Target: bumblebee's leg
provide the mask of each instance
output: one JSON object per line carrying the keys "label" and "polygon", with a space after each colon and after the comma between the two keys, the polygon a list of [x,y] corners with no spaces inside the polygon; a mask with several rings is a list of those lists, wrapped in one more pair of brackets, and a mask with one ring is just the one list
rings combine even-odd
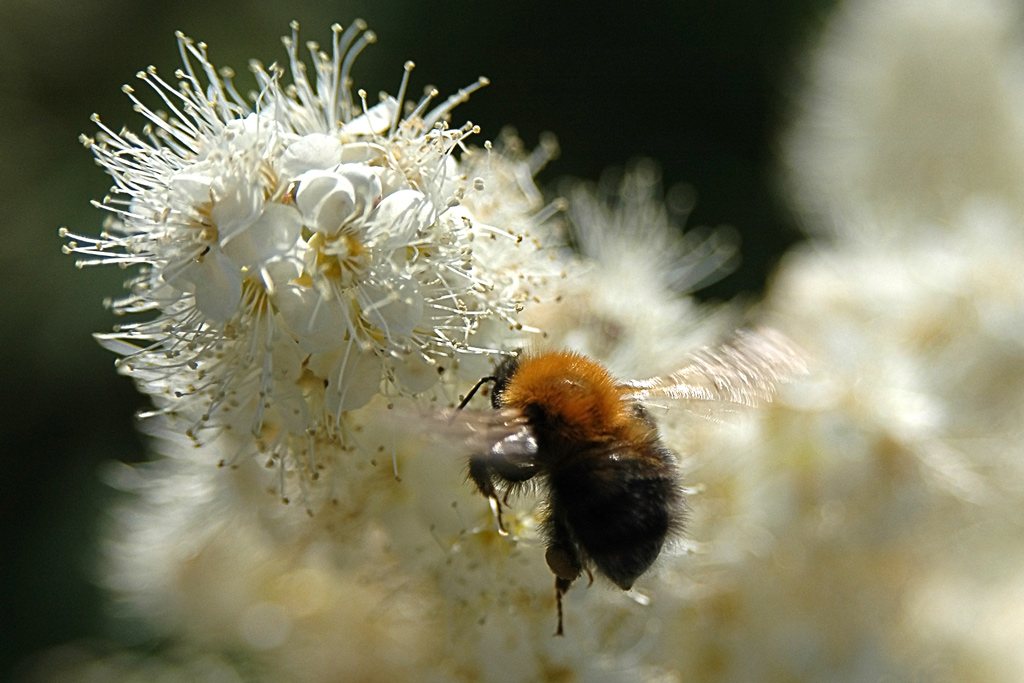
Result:
{"label": "bumblebee's leg", "polygon": [[[557,615],[557,629],[555,635],[559,636],[563,635],[563,618],[562,597],[585,569],[574,544],[563,527],[555,518],[550,528],[551,535],[545,555],[545,559],[550,569],[556,576],[555,586]],[[589,577],[591,571],[586,570]]]}
{"label": "bumblebee's leg", "polygon": [[569,589],[574,581],[580,574],[583,568],[571,546],[567,546],[568,550],[554,546],[549,546],[546,552],[545,557],[547,564],[556,577],[555,588],[557,615],[557,627],[555,635],[559,636],[563,635],[563,616],[562,597]]}
{"label": "bumblebee's leg", "polygon": [[572,581],[556,577],[555,586],[557,617],[557,628],[554,636],[564,636],[563,623],[563,612],[562,597],[568,590],[571,586]]}
{"label": "bumblebee's leg", "polygon": [[469,463],[469,476],[476,485],[479,491],[487,498],[496,520],[499,534],[507,535],[503,522],[501,510],[501,503],[499,502],[493,478],[493,470],[488,460],[480,457],[471,457]]}

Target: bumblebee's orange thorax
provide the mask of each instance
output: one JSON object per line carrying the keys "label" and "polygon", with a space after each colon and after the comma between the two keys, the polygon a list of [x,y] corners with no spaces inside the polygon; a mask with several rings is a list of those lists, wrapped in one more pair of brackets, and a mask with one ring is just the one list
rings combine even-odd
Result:
{"label": "bumblebee's orange thorax", "polygon": [[572,438],[588,441],[604,440],[615,436],[629,420],[627,405],[622,399],[622,390],[605,368],[581,355],[570,352],[553,352],[535,356],[524,356],[503,394],[503,405],[524,409],[534,403],[565,429],[571,432]]}

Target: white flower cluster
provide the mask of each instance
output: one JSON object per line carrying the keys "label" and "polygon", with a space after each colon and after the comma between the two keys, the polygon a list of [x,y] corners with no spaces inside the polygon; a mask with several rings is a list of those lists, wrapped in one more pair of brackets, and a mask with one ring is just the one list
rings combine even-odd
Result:
{"label": "white flower cluster", "polygon": [[[145,138],[107,131],[93,149],[115,179],[111,223],[101,239],[73,236],[72,249],[97,261],[143,266],[117,311],[153,314],[101,338],[164,414],[146,423],[162,460],[107,471],[113,485],[136,494],[112,515],[103,579],[119,606],[168,646],[149,656],[83,654],[48,677],[227,680],[613,681],[1021,680],[1021,503],[1024,384],[1024,240],[1020,225],[1024,178],[1023,116],[1005,26],[1014,9],[1001,0],[850,0],[822,42],[809,90],[787,146],[794,197],[811,231],[831,236],[786,256],[763,305],[772,322],[810,354],[815,373],[756,417],[728,430],[651,406],[666,444],[677,451],[689,487],[687,536],[663,554],[632,594],[580,580],[564,599],[566,638],[553,638],[555,601],[538,528],[544,501],[515,495],[505,508],[510,536],[498,535],[486,502],[465,478],[465,460],[451,445],[398,434],[386,399],[448,400],[485,372],[489,353],[521,343],[519,326],[541,330],[532,343],[585,350],[624,377],[668,371],[695,344],[734,324],[734,307],[699,307],[684,295],[729,264],[734,250],[726,232],[680,234],[666,209],[654,167],[642,163],[600,189],[580,185],[566,192],[579,253],[557,250],[532,176],[554,152],[548,143],[529,156],[511,136],[482,151],[462,146],[472,128],[449,129],[444,119],[470,88],[429,112],[426,100],[403,112],[404,91],[371,107],[349,94],[348,67],[371,34],[336,31],[331,56],[313,49],[317,78],[309,79],[290,39],[291,87],[273,69],[255,68],[261,86],[251,109],[209,64],[203,47],[180,38],[186,66],[176,89],[146,73],[170,113],[165,117],[139,105],[152,124]],[[281,506],[261,461],[237,458],[255,442],[284,476],[306,483],[331,461],[331,476],[311,506]],[[400,483],[377,460],[390,452],[402,470]],[[205,87],[189,62],[202,64]]]}
{"label": "white flower cluster", "polygon": [[[732,572],[733,587],[721,595],[729,613],[711,628],[689,630],[710,635],[701,645],[742,668],[742,661],[771,662],[774,676],[746,675],[761,680],[900,680],[1019,681],[1024,673],[1020,619],[1022,586],[1019,509],[1024,502],[1021,416],[1024,400],[1024,244],[1021,215],[1024,180],[1024,111],[1020,76],[1019,4],[997,0],[961,3],[944,0],[850,0],[841,6],[813,59],[810,84],[787,144],[794,201],[810,233],[826,236],[785,255],[765,303],[777,324],[815,358],[821,372],[783,404],[773,406],[763,432],[748,440],[708,448],[707,468],[694,472],[724,513],[748,515],[746,539],[735,522],[712,522],[706,537],[755,552]],[[743,476],[713,476],[717,456],[749,458],[735,468]],[[706,513],[699,520],[724,519]]]}
{"label": "white flower cluster", "polygon": [[[358,21],[346,31],[335,25],[330,54],[310,43],[314,77],[299,56],[297,26],[286,43],[292,84],[284,86],[280,69],[253,64],[259,87],[251,105],[237,93],[229,74],[212,67],[205,46],[178,34],[183,64],[176,87],[161,79],[153,68],[138,75],[156,93],[166,111],[153,111],[125,87],[148,123],[142,136],[101,126],[99,140],[83,140],[115,181],[111,195],[98,205],[113,213],[99,239],[70,234],[67,250],[91,257],[80,264],[111,263],[142,266],[126,298],[110,303],[116,313],[151,313],[149,319],[125,324],[99,337],[103,345],[125,356],[119,364],[158,405],[155,412],[178,416],[197,443],[228,430],[248,435],[273,459],[318,477],[317,448],[350,442],[346,413],[364,406],[377,394],[449,396],[452,380],[439,382],[474,359],[503,350],[523,303],[538,297],[545,267],[540,252],[553,243],[531,176],[555,150],[550,142],[529,160],[517,149],[469,149],[463,140],[477,131],[471,124],[452,129],[447,122],[451,109],[487,82],[483,78],[431,109],[432,92],[407,109],[403,103],[412,63],[408,61],[399,94],[368,107],[363,91],[353,100],[349,70],[356,55],[375,37]],[[481,363],[470,363],[465,376],[478,375]]]}
{"label": "white flower cluster", "polygon": [[[224,653],[233,653],[244,668],[259,671],[259,680],[334,681],[338,680],[531,681],[573,676],[583,680],[629,680],[673,681],[683,656],[663,628],[694,599],[691,578],[697,558],[669,550],[639,588],[652,594],[653,604],[598,580],[588,589],[583,581],[565,597],[566,638],[556,638],[554,593],[538,526],[545,512],[542,498],[514,495],[504,510],[509,536],[499,535],[487,502],[465,478],[466,460],[453,446],[394,431],[394,412],[378,401],[351,418],[361,449],[337,462],[329,499],[309,517],[302,505],[282,505],[265,489],[272,476],[251,459],[230,470],[210,466],[238,446],[234,434],[196,448],[164,418],[144,422],[162,459],[142,467],[115,466],[106,471],[110,484],[135,495],[113,515],[102,576],[125,616],[132,618],[132,635],[163,639],[212,667]],[[700,308],[673,287],[704,278],[732,249],[715,239],[687,239],[665,214],[654,166],[640,163],[604,195],[584,186],[570,192],[569,209],[587,243],[577,257],[561,252],[555,262],[572,276],[553,280],[550,299],[523,312],[522,319],[550,335],[544,342],[579,349],[606,349],[621,367],[640,373],[650,356],[650,331],[665,335],[659,346],[670,357],[681,358],[709,322]],[[117,659],[93,661],[88,671],[120,667],[124,677],[146,665],[174,670],[183,656],[175,648],[153,663]],[[675,267],[630,282],[621,278],[646,263],[671,261]],[[668,430],[692,425],[682,410],[658,416]],[[373,456],[393,450],[401,475],[400,483]],[[637,227],[623,212],[654,218],[633,242],[629,238]],[[488,209],[465,202],[474,213]],[[510,211],[506,203],[489,210]]]}

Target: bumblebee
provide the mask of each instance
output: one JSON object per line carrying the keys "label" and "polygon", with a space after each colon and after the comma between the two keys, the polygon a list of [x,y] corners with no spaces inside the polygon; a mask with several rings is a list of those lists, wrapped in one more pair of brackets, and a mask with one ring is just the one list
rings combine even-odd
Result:
{"label": "bumblebee", "polygon": [[651,398],[681,399],[704,406],[706,414],[713,414],[717,405],[756,406],[772,399],[778,384],[805,370],[801,355],[777,331],[741,331],[719,346],[693,352],[684,366],[668,376],[639,381],[617,381],[602,365],[577,353],[560,351],[537,354],[517,353],[500,362],[493,375],[482,378],[457,408],[463,410],[483,384],[492,384],[491,401],[498,430],[487,429],[486,446],[469,458],[469,477],[490,503],[502,533],[502,501],[528,484],[539,483],[546,497],[549,512],[541,527],[547,545],[545,559],[554,576],[558,621],[556,635],[563,635],[562,597],[584,571],[593,582],[592,568],[625,591],[652,566],[669,538],[682,533],[686,511],[677,458],[661,441],[658,429],[642,401]]}

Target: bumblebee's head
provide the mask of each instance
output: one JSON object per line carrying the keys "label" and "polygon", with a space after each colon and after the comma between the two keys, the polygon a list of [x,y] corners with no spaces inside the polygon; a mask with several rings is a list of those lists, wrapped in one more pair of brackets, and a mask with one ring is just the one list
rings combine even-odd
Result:
{"label": "bumblebee's head", "polygon": [[494,383],[491,395],[491,404],[496,409],[503,407],[503,397],[509,383],[512,378],[518,370],[520,362],[520,352],[517,351],[508,355],[496,366],[493,378]]}
{"label": "bumblebee's head", "polygon": [[491,398],[492,406],[496,409],[503,407],[503,400],[502,396],[512,378],[518,370],[519,362],[519,352],[517,351],[506,356],[496,367],[493,375],[481,378],[477,383],[468,393],[458,406],[457,410],[462,410],[482,386],[489,382],[493,383]]}

